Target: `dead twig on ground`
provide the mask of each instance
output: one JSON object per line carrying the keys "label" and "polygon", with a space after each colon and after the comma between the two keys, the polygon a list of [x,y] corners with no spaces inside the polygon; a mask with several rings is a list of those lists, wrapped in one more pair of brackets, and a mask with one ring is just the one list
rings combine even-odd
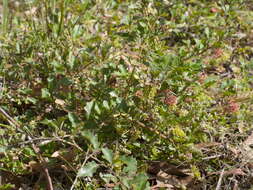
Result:
{"label": "dead twig on ground", "polygon": [[224,167],[220,175],[217,185],[215,190],[220,190],[222,182],[222,180],[224,173],[225,170]]}
{"label": "dead twig on ground", "polygon": [[202,160],[208,160],[218,158],[224,156],[222,155],[215,155],[211,156],[202,158]]}

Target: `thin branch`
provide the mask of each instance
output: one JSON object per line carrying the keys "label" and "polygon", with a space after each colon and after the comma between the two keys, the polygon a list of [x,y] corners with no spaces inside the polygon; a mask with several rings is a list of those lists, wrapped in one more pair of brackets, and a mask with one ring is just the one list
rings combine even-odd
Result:
{"label": "thin branch", "polygon": [[44,137],[40,138],[34,138],[29,140],[14,144],[7,146],[9,147],[18,146],[32,143],[36,141],[58,141],[63,143],[68,144],[72,146],[81,151],[83,151],[83,149],[75,143],[73,143],[63,139],[62,138],[66,138],[71,136],[69,135],[65,135],[67,136],[63,136],[61,139],[60,137],[51,138],[47,137],[49,138]]}
{"label": "thin branch", "polygon": [[13,127],[18,128],[19,126],[19,125],[6,111],[0,107],[0,112],[1,112],[3,116],[5,116],[8,121]]}
{"label": "thin branch", "polygon": [[163,134],[157,130],[153,128],[149,127],[138,121],[136,121],[137,124],[143,128],[155,133],[155,134],[164,139],[168,139],[168,136],[167,136]]}
{"label": "thin branch", "polygon": [[[84,167],[84,166],[90,158],[93,158],[93,156],[100,153],[102,151],[95,151],[90,154],[89,155],[90,150],[89,148],[86,154],[86,157],[80,168]],[[70,189],[71,190],[73,190],[74,189],[76,184],[78,180],[78,176],[76,175],[75,179]]]}
{"label": "thin branch", "polygon": [[219,155],[215,155],[207,157],[202,158],[202,160],[208,160],[218,158],[224,155],[221,155],[223,154]]}
{"label": "thin branch", "polygon": [[[88,160],[92,155],[93,154],[89,155],[90,150],[89,148],[86,154],[86,157],[84,161],[81,166],[81,168],[85,165]],[[76,175],[75,179],[70,189],[71,190],[73,190],[78,180],[78,176]]]}
{"label": "thin branch", "polygon": [[63,143],[68,144],[76,148],[80,151],[83,152],[83,149],[75,143],[69,142],[66,140],[62,139],[58,137],[52,140],[56,141],[63,142]]}
{"label": "thin branch", "polygon": [[215,190],[220,190],[223,176],[224,176],[224,172],[225,170],[224,167],[220,175],[217,185]]}
{"label": "thin branch", "polygon": [[[43,169],[45,177],[46,177],[48,190],[53,190],[53,187],[51,178],[47,167],[46,166],[46,161],[42,155],[40,153],[40,149],[38,147],[37,148],[33,142],[32,145],[33,149],[38,156],[38,157],[40,161],[40,163]],[[29,135],[28,138],[30,140],[32,139]]]}

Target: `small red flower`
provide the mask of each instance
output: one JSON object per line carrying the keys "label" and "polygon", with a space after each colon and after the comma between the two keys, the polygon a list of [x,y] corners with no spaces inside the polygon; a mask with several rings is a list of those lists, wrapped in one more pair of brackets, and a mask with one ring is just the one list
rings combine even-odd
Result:
{"label": "small red flower", "polygon": [[165,98],[164,103],[167,105],[172,105],[170,106],[175,105],[177,104],[177,97],[176,96],[171,94],[172,95],[167,95]]}
{"label": "small red flower", "polygon": [[204,61],[205,66],[206,65],[209,65],[209,61]]}
{"label": "small red flower", "polygon": [[213,7],[213,8],[210,9],[210,12],[215,13],[219,12],[219,9]]}
{"label": "small red flower", "polygon": [[136,91],[135,96],[140,97],[144,96],[143,95],[143,92],[141,90],[137,90],[139,91]]}
{"label": "small red flower", "polygon": [[188,96],[185,100],[186,103],[192,103],[193,101],[193,99],[189,97]]}
{"label": "small red flower", "polygon": [[222,56],[223,54],[223,50],[219,48],[218,48],[214,50],[213,55],[214,58],[218,58]]}
{"label": "small red flower", "polygon": [[228,104],[225,109],[228,113],[233,113],[239,111],[240,107],[240,105],[236,102],[234,100],[230,100],[229,99]]}

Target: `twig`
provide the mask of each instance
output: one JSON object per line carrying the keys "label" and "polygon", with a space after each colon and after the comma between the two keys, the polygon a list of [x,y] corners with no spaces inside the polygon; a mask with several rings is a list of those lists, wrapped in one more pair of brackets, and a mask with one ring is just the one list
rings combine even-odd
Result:
{"label": "twig", "polygon": [[19,124],[4,110],[0,107],[0,112],[5,116],[8,121],[13,127],[18,128]]}
{"label": "twig", "polygon": [[[46,166],[46,162],[42,155],[40,153],[40,149],[37,147],[36,146],[32,141],[32,137],[28,134],[27,133],[28,140],[32,142],[32,147],[35,153],[37,154],[40,161],[40,163],[43,169],[43,171],[47,181],[47,189],[49,190],[53,190],[53,187],[51,178],[49,174],[49,172]],[[1,112],[4,117],[5,115],[5,117],[10,124],[11,125],[17,129],[21,130],[21,127],[18,122],[14,119],[4,110],[0,107],[0,114]]]}
{"label": "twig", "polygon": [[[85,165],[88,160],[92,155],[93,154],[89,155],[88,155],[90,151],[89,148],[86,154],[86,157],[84,161],[81,166],[81,168]],[[75,179],[70,189],[71,190],[73,190],[77,182],[78,178],[77,174],[75,178]]]}
{"label": "twig", "polygon": [[[146,129],[154,133],[160,137],[164,139],[168,139],[168,136],[167,136],[154,128],[152,128],[149,126],[147,126],[141,122],[137,120],[132,120],[132,119],[129,121],[134,122],[144,129]],[[117,114],[117,116],[124,116],[126,115]]]}
{"label": "twig", "polygon": [[220,190],[223,176],[224,174],[224,169],[225,171],[224,167],[220,175],[217,185],[215,190]]}
{"label": "twig", "polygon": [[36,141],[58,141],[63,143],[68,144],[72,146],[81,151],[83,151],[83,149],[75,143],[72,143],[66,140],[62,139],[62,138],[66,138],[71,136],[69,135],[65,135],[67,136],[63,136],[61,139],[60,137],[51,138],[47,137],[49,138],[44,137],[40,138],[36,138],[29,140],[14,144],[7,146],[9,147],[18,146],[27,144],[32,143]]}
{"label": "twig", "polygon": [[58,141],[62,142],[66,144],[68,144],[76,148],[80,151],[83,152],[83,149],[75,143],[68,142],[67,140],[62,139],[58,137],[52,140],[57,141]]}
{"label": "twig", "polygon": [[208,160],[221,157],[222,156],[224,155],[212,155],[214,156],[211,156],[207,157],[201,159],[203,160]]}
{"label": "twig", "polygon": [[[33,142],[32,145],[33,149],[38,156],[38,157],[40,161],[41,166],[42,166],[45,177],[46,177],[48,190],[53,190],[53,187],[51,178],[47,167],[46,166],[46,162],[44,158],[40,153],[40,149],[38,147],[37,148]],[[32,139],[29,135],[28,138],[30,140]]]}
{"label": "twig", "polygon": [[143,128],[155,133],[157,135],[163,138],[164,139],[168,139],[168,137],[155,129],[147,126],[142,123],[138,121],[136,121],[137,124]]}
{"label": "twig", "polygon": [[[0,169],[0,186],[2,186],[3,179],[3,175],[2,177],[3,173]],[[0,167],[3,167],[3,163],[2,164],[1,162]]]}

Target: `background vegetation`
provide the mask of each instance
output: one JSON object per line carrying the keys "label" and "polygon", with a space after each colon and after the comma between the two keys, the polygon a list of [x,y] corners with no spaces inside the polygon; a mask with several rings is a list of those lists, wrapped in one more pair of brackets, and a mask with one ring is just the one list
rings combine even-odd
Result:
{"label": "background vegetation", "polygon": [[101,188],[114,189],[132,189],[136,190],[159,189],[250,189],[252,184],[251,170],[252,164],[249,157],[245,158],[241,147],[251,132],[253,117],[252,106],[253,64],[252,60],[253,28],[252,1],[242,0],[62,0],[3,1],[2,6],[0,69],[1,82],[0,101],[0,162],[1,180],[0,189],[97,189]]}

